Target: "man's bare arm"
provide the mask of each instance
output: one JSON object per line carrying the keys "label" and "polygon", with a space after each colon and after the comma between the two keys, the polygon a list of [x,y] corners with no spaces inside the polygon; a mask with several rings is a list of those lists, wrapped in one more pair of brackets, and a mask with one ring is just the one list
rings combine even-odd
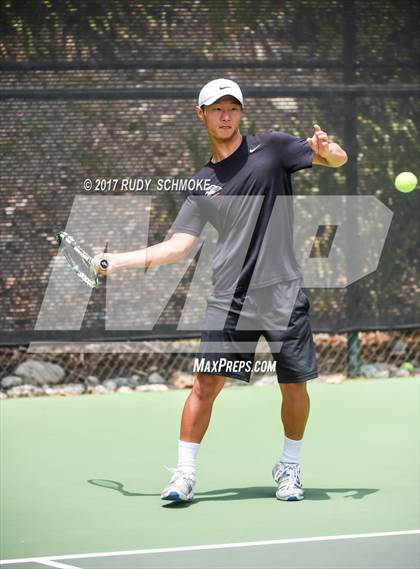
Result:
{"label": "man's bare arm", "polygon": [[[169,239],[152,246],[143,249],[121,253],[102,253],[95,256],[93,260],[94,265],[100,274],[109,274],[124,269],[143,268],[174,263],[184,258],[197,242],[198,237],[185,233],[177,232]],[[100,267],[100,261],[105,258],[109,264],[108,269],[104,270]]]}
{"label": "man's bare arm", "polygon": [[312,163],[336,168],[341,166],[347,162],[348,158],[346,153],[337,143],[329,142],[327,133],[321,130],[319,125],[315,124],[314,127],[315,131],[313,137],[306,140],[314,152]]}

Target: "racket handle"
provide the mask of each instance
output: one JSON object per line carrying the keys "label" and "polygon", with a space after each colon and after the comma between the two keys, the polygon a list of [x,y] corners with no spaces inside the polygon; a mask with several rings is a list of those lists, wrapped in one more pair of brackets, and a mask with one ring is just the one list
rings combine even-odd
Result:
{"label": "racket handle", "polygon": [[109,265],[108,261],[105,259],[104,259],[100,261],[100,265],[102,269],[107,269]]}

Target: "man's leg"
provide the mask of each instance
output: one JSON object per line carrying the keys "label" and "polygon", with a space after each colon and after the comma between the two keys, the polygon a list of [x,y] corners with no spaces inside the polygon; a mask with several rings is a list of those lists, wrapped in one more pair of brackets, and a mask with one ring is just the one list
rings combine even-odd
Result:
{"label": "man's leg", "polygon": [[197,373],[194,380],[193,387],[184,405],[181,423],[180,438],[178,445],[178,464],[168,486],[163,491],[161,495],[162,499],[174,501],[189,501],[193,499],[196,477],[196,458],[201,441],[205,434],[210,421],[213,404],[215,399],[223,387],[225,378],[221,376],[204,373]]}
{"label": "man's leg", "polygon": [[283,452],[273,469],[273,476],[278,485],[276,495],[278,499],[288,501],[303,500],[304,494],[300,478],[300,452],[304,433],[309,414],[310,406],[310,402],[306,387],[306,382],[301,382],[297,383],[279,383],[282,394],[281,416],[285,432]]}
{"label": "man's leg", "polygon": [[201,443],[209,424],[214,401],[224,385],[225,377],[206,373],[197,373],[195,377],[192,389],[185,403],[181,421],[180,440],[186,442]]}
{"label": "man's leg", "polygon": [[285,436],[294,440],[302,440],[306,424],[309,416],[310,404],[309,396],[307,392],[306,382],[298,383],[279,383],[282,395],[281,417],[284,428]]}

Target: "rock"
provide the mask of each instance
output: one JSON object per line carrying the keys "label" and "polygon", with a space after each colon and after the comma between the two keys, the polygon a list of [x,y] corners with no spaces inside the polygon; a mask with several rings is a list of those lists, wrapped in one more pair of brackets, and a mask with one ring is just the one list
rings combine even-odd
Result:
{"label": "rock", "polygon": [[134,389],[140,382],[140,377],[137,375],[127,378],[127,385],[132,388]]}
{"label": "rock", "polygon": [[326,375],[325,382],[327,383],[334,384],[338,384],[343,382],[346,380],[346,376],[343,374],[331,374],[327,376]]}
{"label": "rock", "polygon": [[44,394],[44,390],[40,387],[29,384],[25,384],[18,386],[16,386],[8,390],[8,397],[13,397],[17,398],[22,397],[38,396]]}
{"label": "rock", "polygon": [[369,375],[373,375],[371,374],[376,373],[376,368],[374,364],[362,364],[360,367],[360,375],[363,375],[367,377]]}
{"label": "rock", "polygon": [[117,392],[122,393],[132,393],[133,390],[128,386],[126,385],[121,385],[117,390]]}
{"label": "rock", "polygon": [[131,376],[131,380],[129,384],[133,389],[139,385],[143,385],[147,383],[148,383],[148,375],[150,375],[145,373],[141,375],[135,374]]}
{"label": "rock", "polygon": [[100,384],[96,386],[92,386],[90,389],[90,393],[95,394],[93,395],[99,394],[97,395],[102,395],[111,393],[111,390],[107,389],[107,388]]}
{"label": "rock", "polygon": [[378,371],[390,371],[391,366],[389,364],[385,363],[378,363],[380,362],[374,364]]}
{"label": "rock", "polygon": [[172,374],[170,381],[170,384],[175,388],[179,389],[192,388],[194,380],[194,376],[195,375],[179,371],[177,371]]}
{"label": "rock", "polygon": [[6,390],[17,386],[22,385],[22,378],[17,376],[7,376],[2,379],[0,383],[2,388]]}
{"label": "rock", "polygon": [[144,374],[140,375],[135,374],[132,376],[132,380],[135,381],[136,381],[136,386],[139,385],[143,385],[147,383],[148,374]]}
{"label": "rock", "polygon": [[45,395],[48,396],[60,396],[60,388],[54,387],[45,386],[43,390]]}
{"label": "rock", "polygon": [[104,381],[102,385],[109,391],[115,391],[117,388],[117,383],[112,379],[108,379]]}
{"label": "rock", "polygon": [[277,376],[275,375],[264,375],[259,379],[255,381],[253,385],[260,387],[261,386],[272,385],[276,383],[277,383]]}
{"label": "rock", "polygon": [[6,399],[7,397],[6,393],[5,393],[1,391],[0,392],[0,400]]}
{"label": "rock", "polygon": [[145,385],[140,385],[135,388],[136,393],[137,392],[148,392],[152,391],[156,392],[161,391],[161,392],[166,391],[168,391],[169,387],[165,384],[143,384]]}
{"label": "rock", "polygon": [[14,373],[22,378],[25,384],[36,385],[40,386],[46,384],[58,384],[62,382],[65,375],[65,371],[60,365],[49,362],[34,360],[27,360],[19,365],[16,369]]}
{"label": "rock", "polygon": [[88,386],[94,386],[99,384],[99,379],[95,376],[89,376],[86,378],[86,382]]}
{"label": "rock", "polygon": [[79,384],[73,383],[75,384],[67,384],[59,388],[59,394],[65,396],[69,396],[80,395],[84,393],[85,392],[85,388],[83,384]]}
{"label": "rock", "polygon": [[124,377],[114,377],[116,378],[111,378],[111,382],[112,381],[116,384],[116,388],[118,388],[122,386],[127,385],[128,378]]}
{"label": "rock", "polygon": [[374,364],[362,364],[360,367],[360,375],[364,376],[365,377],[370,377],[374,376],[377,371],[377,370]]}
{"label": "rock", "polygon": [[370,378],[390,378],[390,372],[388,368],[387,364],[362,364],[360,367],[360,374],[365,377]]}
{"label": "rock", "polygon": [[124,386],[126,386],[134,388],[138,385],[138,380],[134,377],[120,377],[118,378],[114,378],[112,379],[116,384],[118,388]]}
{"label": "rock", "polygon": [[365,377],[369,377],[371,379],[379,379],[388,378],[390,377],[390,373],[389,370],[385,370],[381,371],[379,370],[377,370],[371,375]]}
{"label": "rock", "polygon": [[163,376],[156,371],[150,374],[147,379],[149,384],[165,384],[165,380]]}
{"label": "rock", "polygon": [[319,373],[318,377],[314,379],[310,380],[310,382],[311,384],[315,382],[320,383],[326,382],[328,375],[326,374]]}
{"label": "rock", "polygon": [[396,376],[394,377],[410,377],[410,371],[409,371],[405,369],[401,368],[396,371],[394,375]]}

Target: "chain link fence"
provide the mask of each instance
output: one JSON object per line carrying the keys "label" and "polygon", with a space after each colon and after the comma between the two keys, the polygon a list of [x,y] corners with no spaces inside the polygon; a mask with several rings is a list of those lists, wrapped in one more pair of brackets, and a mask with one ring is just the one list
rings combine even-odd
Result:
{"label": "chain link fence", "polygon": [[[33,360],[58,364],[64,370],[63,383],[85,383],[91,381],[102,383],[107,380],[122,378],[132,379],[139,384],[147,383],[152,374],[159,374],[163,383],[173,384],[173,379],[180,373],[193,374],[193,358],[198,348],[199,339],[190,339],[167,342],[163,341],[143,342],[143,348],[140,352],[134,344],[128,342],[118,346],[118,353],[96,353],[105,350],[106,346],[95,343],[86,346],[84,353],[72,353],[70,344],[68,354],[61,346],[58,353],[49,348],[48,353],[31,353],[25,346],[0,348],[0,358],[1,380],[19,373],[19,365],[26,361]],[[344,334],[332,334],[320,333],[314,334],[318,359],[318,367],[321,378],[338,377],[342,380],[351,375],[363,377],[391,377],[420,375],[420,329],[403,331],[387,331],[359,332],[357,336],[359,345],[358,364],[358,373],[349,373],[349,336]],[[256,360],[271,360],[271,354],[266,351],[257,351]],[[262,373],[252,372],[251,383],[261,379]]]}

